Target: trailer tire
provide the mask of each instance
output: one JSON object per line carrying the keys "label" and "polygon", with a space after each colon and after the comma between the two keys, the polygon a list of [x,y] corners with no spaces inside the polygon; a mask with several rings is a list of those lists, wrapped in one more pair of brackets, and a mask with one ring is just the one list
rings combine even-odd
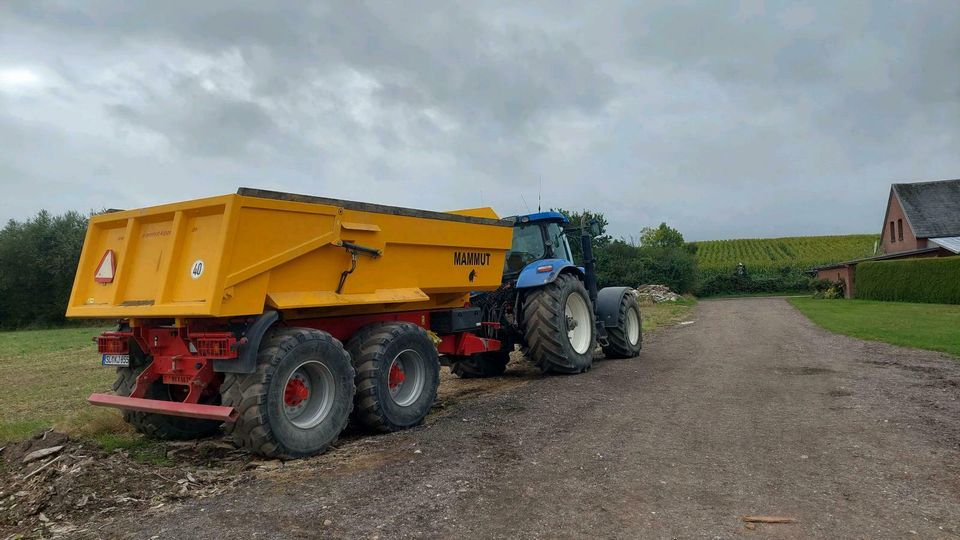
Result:
{"label": "trailer tire", "polygon": [[591,369],[596,341],[593,310],[588,294],[582,282],[572,274],[560,274],[555,281],[529,292],[524,301],[523,310],[527,356],[544,372],[571,373],[580,373]]}
{"label": "trailer tire", "polygon": [[459,357],[451,362],[451,373],[460,378],[481,378],[494,377],[503,375],[510,360],[509,352],[503,351],[497,351],[495,352],[487,352],[464,357]]}
{"label": "trailer tire", "polygon": [[419,425],[432,407],[436,398],[440,367],[437,349],[425,330],[415,324],[402,322],[387,322],[368,325],[355,334],[348,345],[356,372],[356,393],[354,411],[355,420],[361,425],[378,432],[392,432]]}
{"label": "trailer tire", "polygon": [[[124,421],[134,427],[136,431],[148,437],[163,440],[182,440],[208,437],[218,433],[221,422],[215,421],[149,413],[124,409],[122,413]],[[117,367],[117,379],[112,387],[117,395],[128,396],[132,393],[137,378],[150,362],[135,365],[132,361],[131,367]],[[147,391],[145,398],[169,401],[173,401],[169,393],[169,385],[156,381]],[[219,395],[215,394],[210,399],[201,401],[206,404],[219,405]],[[136,361],[136,354],[131,354],[132,360]]]}
{"label": "trailer tire", "polygon": [[607,328],[608,344],[602,348],[605,356],[612,359],[621,358],[632,358],[638,355],[642,347],[642,323],[640,307],[634,294],[629,292],[622,297],[616,321],[616,326]]}
{"label": "trailer tire", "polygon": [[348,354],[341,343],[326,332],[304,328],[284,328],[273,331],[261,344],[255,372],[251,374],[226,373],[222,389],[223,405],[234,407],[239,412],[237,422],[224,424],[224,430],[239,447],[267,457],[294,458],[322,453],[334,442],[347,424],[353,406],[354,388],[354,371]]}

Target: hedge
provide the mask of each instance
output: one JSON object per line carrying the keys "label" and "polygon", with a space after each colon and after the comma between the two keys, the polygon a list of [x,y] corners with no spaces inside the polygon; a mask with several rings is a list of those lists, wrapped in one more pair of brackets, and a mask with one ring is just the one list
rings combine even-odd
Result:
{"label": "hedge", "polygon": [[904,260],[865,262],[857,265],[855,273],[855,297],[861,299],[948,304],[960,304],[960,257],[911,259]]}
{"label": "hedge", "polygon": [[806,292],[810,290],[811,280],[801,268],[787,266],[774,271],[767,270],[753,271],[748,268],[746,276],[737,276],[732,269],[724,272],[713,272],[701,270],[698,273],[698,285],[696,291],[697,296],[706,297],[718,295],[752,293],[776,293],[788,291]]}

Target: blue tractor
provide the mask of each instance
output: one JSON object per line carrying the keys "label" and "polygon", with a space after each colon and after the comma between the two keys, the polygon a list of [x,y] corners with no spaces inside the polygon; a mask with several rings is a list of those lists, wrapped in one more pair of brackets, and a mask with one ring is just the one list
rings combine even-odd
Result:
{"label": "blue tractor", "polygon": [[[471,304],[482,309],[483,331],[487,337],[499,340],[504,345],[500,350],[467,357],[450,358],[451,371],[463,378],[501,375],[504,371],[511,353],[518,344],[529,359],[543,372],[580,373],[591,369],[595,348],[599,344],[607,358],[633,358],[642,347],[641,312],[635,295],[630,287],[607,287],[598,291],[591,236],[598,233],[595,223],[581,223],[579,227],[572,227],[567,217],[561,213],[549,211],[513,217],[514,226],[512,246],[506,257],[501,287],[495,291],[472,295]],[[574,262],[567,236],[577,233],[583,256],[582,267]]]}

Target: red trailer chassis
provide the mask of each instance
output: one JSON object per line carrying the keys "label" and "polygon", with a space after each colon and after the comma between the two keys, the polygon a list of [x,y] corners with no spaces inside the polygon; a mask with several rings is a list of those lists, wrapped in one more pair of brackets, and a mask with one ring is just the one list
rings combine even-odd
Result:
{"label": "red trailer chassis", "polygon": [[[91,404],[145,412],[231,422],[236,420],[238,414],[235,408],[201,403],[205,399],[217,394],[224,375],[217,370],[215,361],[237,360],[243,348],[252,345],[243,334],[255,320],[210,320],[200,319],[174,322],[139,319],[130,329],[102,333],[95,338],[100,354],[127,354],[134,361],[130,345],[135,345],[143,355],[151,359],[138,377],[130,396],[94,393],[87,399]],[[317,329],[327,332],[342,342],[348,341],[360,328],[375,322],[409,322],[430,330],[432,310],[277,321],[277,325]],[[435,334],[437,350],[441,355],[466,356],[501,349],[500,341],[478,336],[469,331]],[[147,398],[149,389],[157,381],[169,385],[171,401]]]}

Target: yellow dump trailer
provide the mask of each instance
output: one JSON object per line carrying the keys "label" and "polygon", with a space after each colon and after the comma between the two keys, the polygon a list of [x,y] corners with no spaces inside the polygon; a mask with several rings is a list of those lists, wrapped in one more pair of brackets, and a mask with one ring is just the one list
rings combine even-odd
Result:
{"label": "yellow dump trailer", "polygon": [[321,452],[335,439],[351,414],[373,430],[392,431],[420,423],[434,402],[439,376],[439,354],[466,357],[502,348],[500,342],[482,335],[481,309],[469,306],[470,293],[500,288],[505,256],[512,242],[512,222],[500,220],[490,208],[434,212],[242,188],[235,194],[100,215],[91,219],[67,312],[70,317],[119,318],[119,328],[96,338],[103,364],[118,367],[114,394],[92,394],[91,404],[122,408],[125,419],[143,433],[163,438],[190,438],[215,433],[221,425],[238,445],[269,456],[301,456]]}
{"label": "yellow dump trailer", "polygon": [[511,243],[511,223],[500,221],[490,208],[448,213],[432,212],[242,188],[235,194],[100,215],[91,219],[67,313],[68,317],[226,317],[261,314],[266,306],[299,317],[323,315],[371,313],[463,306],[470,292],[496,289],[500,284],[505,254]]}
{"label": "yellow dump trailer", "polygon": [[[584,227],[571,228],[567,217],[553,210],[502,220],[489,208],[435,212],[242,188],[235,194],[99,215],[91,219],[67,311],[69,317],[119,319],[118,328],[96,337],[102,365],[117,367],[114,392],[90,395],[91,404],[121,408],[125,419],[143,434],[163,438],[196,438],[223,430],[239,446],[266,456],[293,457],[322,453],[352,419],[373,431],[390,432],[421,423],[436,399],[441,358],[459,378],[502,375],[517,344],[541,370],[576,374],[590,369],[598,343],[607,357],[632,358],[640,349],[640,311],[627,287],[609,287],[597,292],[590,236]],[[579,229],[584,267],[574,264],[566,234]]]}

